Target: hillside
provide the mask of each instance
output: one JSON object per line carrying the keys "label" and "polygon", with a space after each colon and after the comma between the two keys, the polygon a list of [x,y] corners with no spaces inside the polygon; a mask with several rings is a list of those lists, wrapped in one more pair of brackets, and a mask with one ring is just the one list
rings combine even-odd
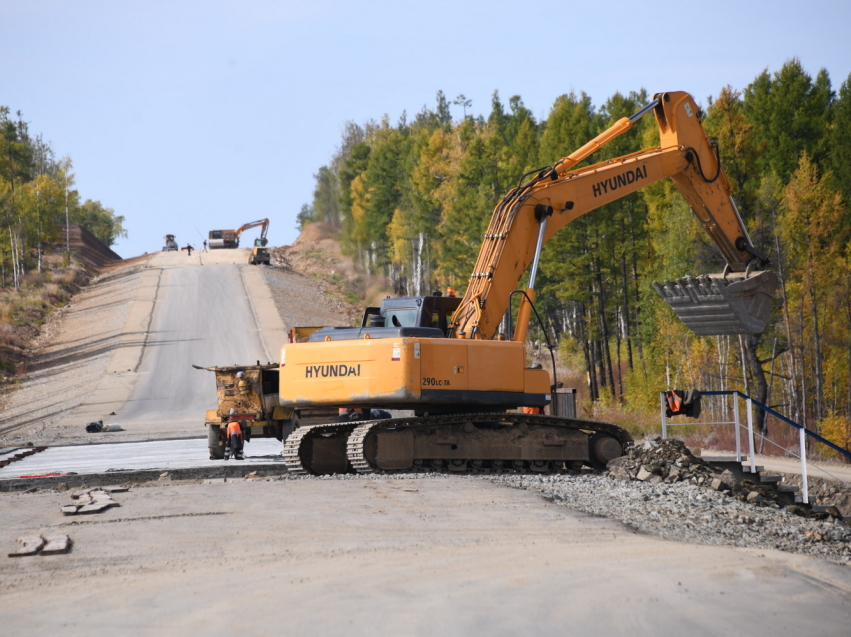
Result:
{"label": "hillside", "polygon": [[[341,246],[342,229],[340,223],[316,222],[305,226],[293,245],[271,248],[272,265],[295,272],[318,282],[321,290],[331,301],[334,311],[344,314],[348,324],[359,323],[365,306],[377,303],[379,299],[392,293],[391,287],[386,279],[368,276],[357,270],[352,258],[343,254]],[[304,324],[314,324],[309,319]]]}
{"label": "hillside", "polygon": [[[70,263],[66,254],[66,245],[64,241],[47,247],[42,257],[42,272],[32,271],[26,274],[21,282],[18,291],[14,287],[10,274],[4,270],[2,285],[0,289],[0,385],[26,372],[29,360],[34,350],[38,346],[42,325],[51,314],[67,305],[73,295],[94,278],[114,265],[122,261],[121,257],[104,244],[85,228],[72,223],[68,228],[68,246],[70,250]],[[64,225],[61,236],[66,237]]]}

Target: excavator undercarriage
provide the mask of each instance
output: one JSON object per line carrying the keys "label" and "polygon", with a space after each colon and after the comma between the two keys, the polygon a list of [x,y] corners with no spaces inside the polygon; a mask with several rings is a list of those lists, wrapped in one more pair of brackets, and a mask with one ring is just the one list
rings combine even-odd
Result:
{"label": "excavator undercarriage", "polygon": [[520,472],[557,473],[578,469],[585,465],[600,469],[609,461],[620,456],[633,438],[623,429],[613,424],[543,415],[508,413],[476,414],[402,418],[300,427],[287,438],[284,449],[284,460],[290,473],[299,474],[421,472],[484,473]]}

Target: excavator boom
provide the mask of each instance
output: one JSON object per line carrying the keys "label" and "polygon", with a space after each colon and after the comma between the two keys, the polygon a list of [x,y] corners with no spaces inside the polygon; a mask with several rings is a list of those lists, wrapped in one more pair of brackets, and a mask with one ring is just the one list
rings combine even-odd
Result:
{"label": "excavator boom", "polygon": [[247,223],[243,225],[235,231],[237,242],[242,233],[247,230],[255,227],[262,226],[260,238],[259,239],[260,245],[265,246],[266,244],[266,235],[269,225],[269,219],[268,218]]}
{"label": "excavator boom", "polygon": [[[512,293],[524,272],[535,262],[542,244],[570,222],[591,211],[670,176],[725,259],[731,276],[713,278],[711,283],[704,277],[657,284],[656,289],[691,329],[700,334],[756,333],[765,328],[777,279],[772,272],[760,270],[768,260],[752,244],[731,196],[732,191],[715,149],[699,121],[699,109],[687,92],[657,94],[653,102],[630,118],[623,118],[602,134],[525,185],[512,190],[495,209],[464,298],[455,316],[454,337],[492,339],[500,323]],[[636,120],[652,109],[660,130],[660,146],[579,169],[572,168],[619,135],[630,129]],[[528,314],[522,306],[515,340],[523,340]],[[526,294],[533,299],[532,283]]]}

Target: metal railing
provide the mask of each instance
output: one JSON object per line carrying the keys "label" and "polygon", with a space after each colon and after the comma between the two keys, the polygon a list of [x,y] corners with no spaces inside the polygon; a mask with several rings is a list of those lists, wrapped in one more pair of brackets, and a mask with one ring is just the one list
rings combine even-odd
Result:
{"label": "metal railing", "polygon": [[[669,422],[666,415],[667,401],[664,392],[660,392],[662,438],[666,439],[668,426],[699,425],[735,425],[736,462],[742,462],[741,430],[746,429],[740,421],[739,398],[745,399],[747,407],[747,424],[748,456],[751,473],[756,473],[755,448],[755,436],[759,436],[763,440],[800,459],[801,469],[801,490],[803,502],[809,503],[807,464],[809,464],[835,479],[847,484],[823,468],[807,461],[807,436],[851,459],[851,452],[845,450],[812,431],[739,391],[701,391],[701,396],[733,396],[733,408],[734,420],[717,422]],[[783,422],[798,429],[798,453],[785,448],[753,430],[753,409],[754,405]]]}

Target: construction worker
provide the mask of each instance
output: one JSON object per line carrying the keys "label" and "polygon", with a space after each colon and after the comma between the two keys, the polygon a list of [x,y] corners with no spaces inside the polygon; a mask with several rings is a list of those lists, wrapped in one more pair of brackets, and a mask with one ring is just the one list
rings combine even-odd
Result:
{"label": "construction worker", "polygon": [[203,240],[203,252],[207,252],[207,240]]}
{"label": "construction worker", "polygon": [[447,286],[446,296],[449,297],[454,297],[456,296],[454,287],[450,286],[448,288]]}
{"label": "construction worker", "polygon": [[235,460],[244,460],[243,446],[244,448],[244,435],[242,429],[241,423],[235,419],[231,419],[228,424],[226,431],[226,444],[225,448],[224,459],[228,460],[233,452]]}
{"label": "construction worker", "polygon": [[192,248],[191,244],[187,244],[186,248],[188,252],[188,256],[190,256],[191,258]]}

